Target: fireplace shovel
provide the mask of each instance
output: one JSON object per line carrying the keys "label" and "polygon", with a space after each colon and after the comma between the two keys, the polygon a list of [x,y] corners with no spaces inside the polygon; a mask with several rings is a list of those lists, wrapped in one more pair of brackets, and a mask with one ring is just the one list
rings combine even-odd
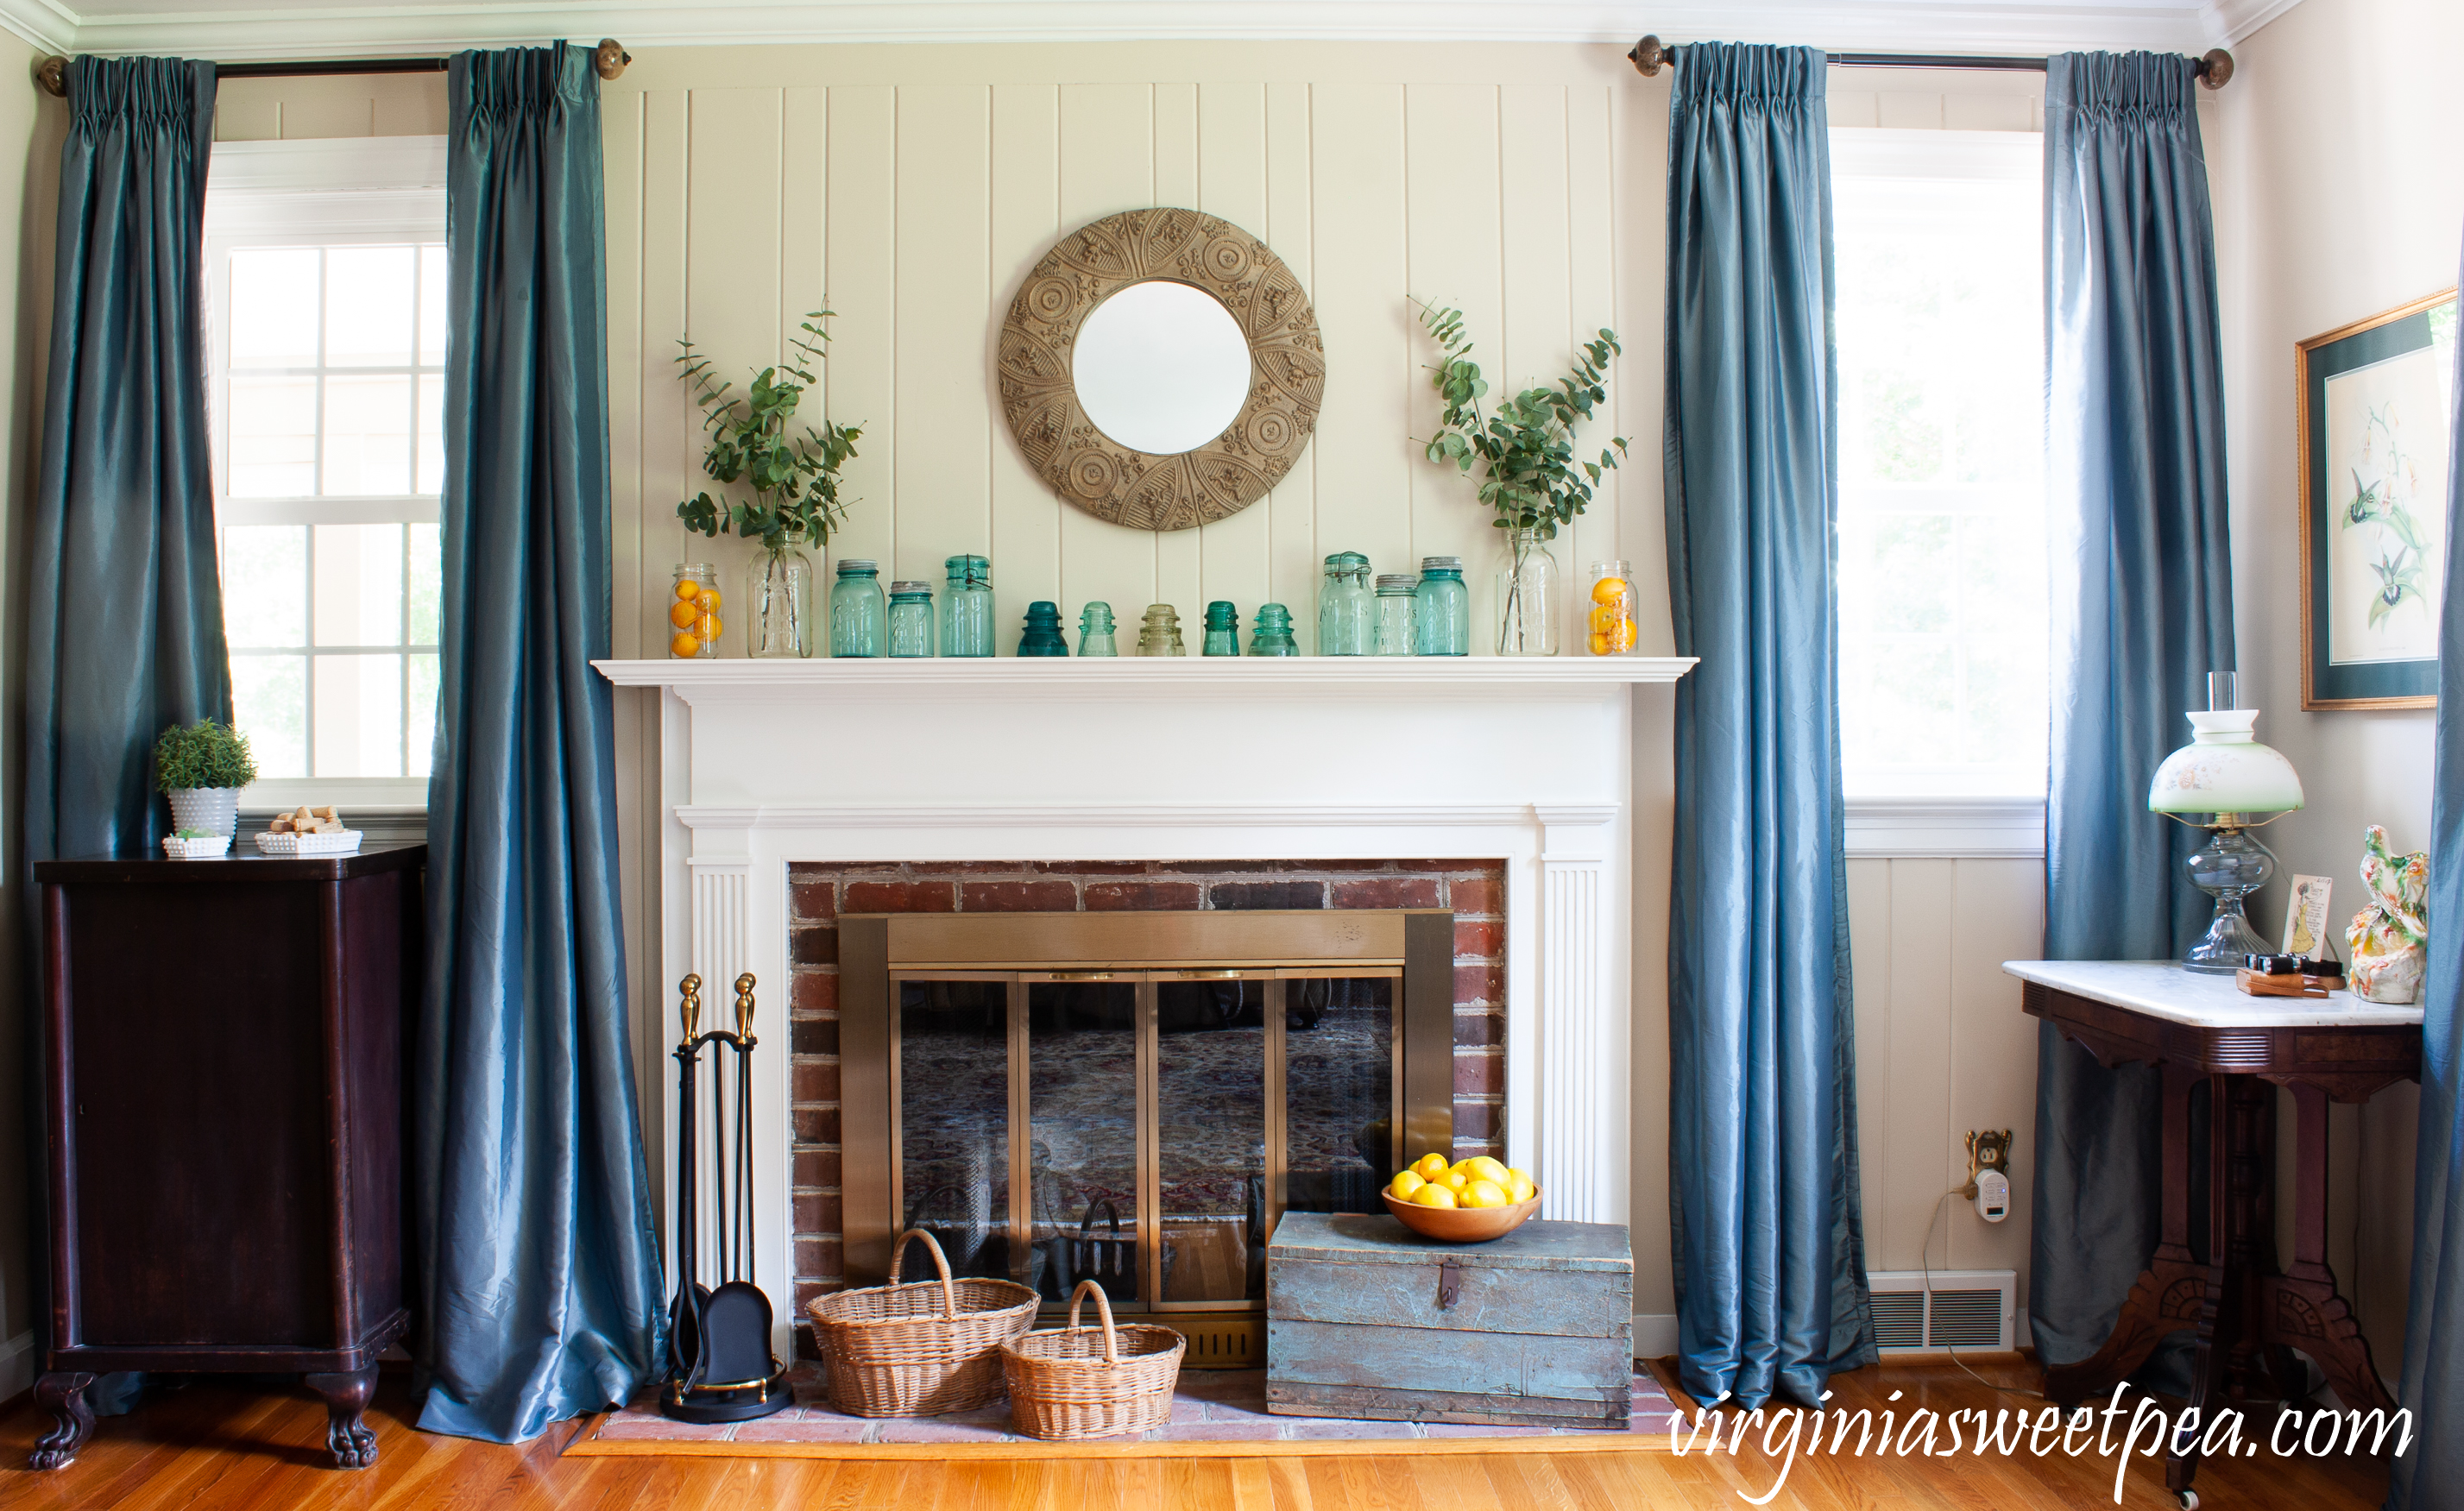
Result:
{"label": "fireplace shovel", "polygon": [[[703,1423],[741,1421],[771,1414],[792,1404],[783,1368],[769,1347],[773,1317],[770,1303],[752,1279],[754,1237],[751,1189],[750,1054],[758,1041],[752,1033],[754,977],[746,973],[737,979],[737,1031],[699,1033],[699,977],[688,974],[683,984],[684,1035],[675,1051],[680,1073],[677,1254],[679,1283],[671,1316],[669,1379],[661,1400],[662,1413],[678,1420]],[[695,1237],[700,1229],[694,1129],[701,1047],[715,1040],[735,1051],[735,1117],[729,1125],[723,1055],[715,1059],[712,1124],[717,1269],[728,1278],[713,1289],[699,1284]],[[734,1204],[730,1203],[728,1164],[734,1163]]]}

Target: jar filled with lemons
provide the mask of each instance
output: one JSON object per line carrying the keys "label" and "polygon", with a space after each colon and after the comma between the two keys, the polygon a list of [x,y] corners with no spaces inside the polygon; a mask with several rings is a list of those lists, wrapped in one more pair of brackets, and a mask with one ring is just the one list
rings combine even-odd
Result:
{"label": "jar filled with lemons", "polygon": [[716,567],[708,562],[687,562],[675,566],[668,610],[669,648],[671,659],[715,658],[719,654],[718,642],[722,636],[721,595],[716,584]]}
{"label": "jar filled with lemons", "polygon": [[1629,563],[1623,560],[1593,561],[1589,574],[1591,580],[1587,646],[1593,655],[1617,655],[1632,652],[1638,642],[1634,585]]}

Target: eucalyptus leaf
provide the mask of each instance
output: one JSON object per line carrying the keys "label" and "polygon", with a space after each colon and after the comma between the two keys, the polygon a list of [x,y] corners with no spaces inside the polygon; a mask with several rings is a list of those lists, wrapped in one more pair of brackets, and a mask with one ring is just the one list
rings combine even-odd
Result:
{"label": "eucalyptus leaf", "polygon": [[720,485],[746,484],[755,498],[715,498],[708,491],[678,504],[676,514],[688,529],[714,537],[730,532],[777,551],[795,539],[824,545],[846,516],[838,473],[855,454],[862,428],[830,424],[803,426],[800,437],[787,432],[804,392],[818,381],[813,371],[826,358],[825,322],[834,313],[825,308],[807,313],[791,343],[792,360],[756,372],[742,397],[732,397],[734,385],[717,378],[712,363],[686,339],[679,340],[681,378],[693,390],[710,438],[703,460],[704,472]]}

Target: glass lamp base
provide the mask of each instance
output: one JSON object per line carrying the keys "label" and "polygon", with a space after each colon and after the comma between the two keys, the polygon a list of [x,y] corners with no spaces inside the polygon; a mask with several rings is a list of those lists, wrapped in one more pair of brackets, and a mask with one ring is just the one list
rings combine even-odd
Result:
{"label": "glass lamp base", "polygon": [[2219,899],[2216,915],[2206,934],[2187,953],[2183,962],[2185,970],[2210,974],[2232,974],[2243,967],[2247,954],[2273,953],[2246,920],[2239,898]]}

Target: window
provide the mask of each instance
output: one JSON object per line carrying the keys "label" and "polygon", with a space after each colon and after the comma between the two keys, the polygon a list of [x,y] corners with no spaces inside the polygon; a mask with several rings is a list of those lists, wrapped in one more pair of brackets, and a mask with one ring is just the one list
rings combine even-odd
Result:
{"label": "window", "polygon": [[2041,797],[2045,790],[2048,714],[2047,544],[2043,468],[2041,136],[2028,133],[1843,129],[1833,133],[1837,238],[1837,346],[1839,380],[1839,609],[1843,775],[1850,797]]}
{"label": "window", "polygon": [[314,799],[378,807],[424,805],[437,698],[441,566],[439,529],[446,277],[442,190],[384,180],[425,177],[423,140],[218,144],[207,210],[211,423],[225,615],[237,724],[250,740],[261,776],[246,803],[271,807]]}

